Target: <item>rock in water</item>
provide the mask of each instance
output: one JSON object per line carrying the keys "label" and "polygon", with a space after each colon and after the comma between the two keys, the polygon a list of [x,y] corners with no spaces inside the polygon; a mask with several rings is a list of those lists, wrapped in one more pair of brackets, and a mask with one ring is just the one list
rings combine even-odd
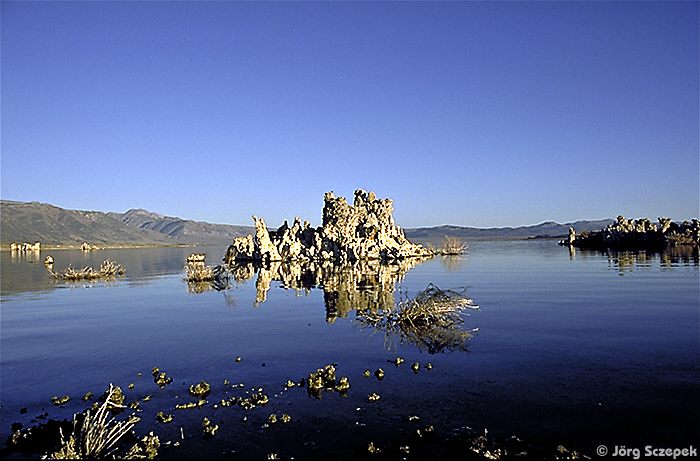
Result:
{"label": "rock in water", "polygon": [[302,224],[298,216],[290,228],[286,222],[275,231],[268,231],[264,221],[253,216],[256,229],[255,235],[235,239],[228,249],[224,258],[227,264],[244,261],[315,261],[330,260],[342,262],[372,259],[391,260],[432,256],[432,252],[421,245],[411,243],[405,236],[400,227],[395,224],[393,216],[393,201],[389,199],[377,199],[374,193],[361,190],[356,190],[353,205],[349,205],[344,197],[337,197],[331,192],[324,194],[323,225],[315,229],[311,228],[307,220]]}

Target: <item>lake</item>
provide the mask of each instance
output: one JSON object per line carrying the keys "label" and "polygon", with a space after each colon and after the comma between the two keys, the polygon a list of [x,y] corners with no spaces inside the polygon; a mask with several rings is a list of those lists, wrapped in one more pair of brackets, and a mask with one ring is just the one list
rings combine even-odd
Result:
{"label": "lake", "polygon": [[[63,420],[85,409],[112,384],[122,387],[126,403],[138,401],[140,421],[134,429],[139,438],[151,431],[160,437],[162,458],[265,458],[272,453],[284,458],[348,457],[366,453],[370,442],[387,454],[400,447],[411,456],[441,456],[466,433],[504,439],[514,436],[533,447],[565,447],[595,458],[602,444],[611,454],[616,446],[678,448],[700,445],[700,265],[697,251],[619,253],[571,250],[550,239],[471,242],[466,256],[440,257],[395,266],[367,263],[351,267],[240,267],[225,290],[185,282],[183,266],[189,253],[206,253],[208,266],[220,263],[226,247],[120,249],[91,251],[51,250],[35,254],[1,253],[1,440],[5,442],[15,421],[26,428],[49,419]],[[456,335],[463,340],[440,347],[371,326],[363,316],[425,289],[431,283],[442,289],[461,289],[479,308],[465,310]],[[113,281],[89,283],[56,283],[42,262],[47,253],[55,257],[53,271],[94,266],[109,259],[125,266],[125,274]],[[297,383],[328,364],[335,364],[336,377],[347,377],[351,388],[345,393],[327,390],[313,396]],[[205,380],[212,387],[205,406],[177,410],[176,405],[198,400],[189,395],[189,387]],[[269,402],[251,409],[221,405],[221,400],[267,394]],[[212,439],[204,439],[201,428],[204,416],[220,428]],[[159,388],[150,372],[156,366],[174,382]],[[172,423],[157,422],[156,413],[173,414]],[[288,423],[269,423],[271,415],[292,417]],[[52,396],[71,397],[62,407],[53,405]],[[380,367],[385,373],[381,381],[373,374]],[[415,442],[429,433],[432,443]],[[88,391],[95,395],[89,402],[81,400]]]}

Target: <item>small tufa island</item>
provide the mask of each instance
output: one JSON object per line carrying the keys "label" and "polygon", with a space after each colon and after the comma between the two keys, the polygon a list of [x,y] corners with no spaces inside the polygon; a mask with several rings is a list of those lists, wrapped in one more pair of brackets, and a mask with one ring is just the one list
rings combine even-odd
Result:
{"label": "small tufa island", "polygon": [[560,245],[567,245],[581,248],[602,249],[609,248],[631,250],[660,250],[670,246],[691,246],[698,248],[700,241],[700,223],[696,218],[690,222],[686,221],[681,224],[675,223],[669,218],[659,218],[658,226],[647,219],[629,220],[620,215],[615,222],[611,223],[604,230],[578,235],[571,227],[568,238],[560,241]]}
{"label": "small tufa island", "polygon": [[263,219],[253,216],[255,224],[255,235],[250,234],[245,237],[236,238],[227,250],[223,261],[228,265],[246,261],[271,262],[279,261],[288,262],[303,262],[324,261],[351,262],[362,260],[373,260],[394,261],[412,258],[433,256],[434,252],[420,245],[409,242],[400,227],[395,224],[392,214],[394,202],[390,199],[378,199],[373,191],[356,190],[353,205],[349,205],[344,197],[335,197],[333,192],[326,193],[324,198],[323,225],[313,229],[306,220],[303,224],[298,216],[290,228],[287,222],[274,231],[268,231]]}

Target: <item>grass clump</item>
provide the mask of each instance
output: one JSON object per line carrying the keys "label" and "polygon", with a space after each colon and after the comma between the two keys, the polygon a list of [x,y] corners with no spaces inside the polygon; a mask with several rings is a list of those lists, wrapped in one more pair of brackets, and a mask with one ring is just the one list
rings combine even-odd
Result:
{"label": "grass clump", "polygon": [[[61,449],[51,455],[43,458],[56,459],[74,459],[97,458],[113,456],[117,449],[117,442],[132,429],[139,419],[133,415],[124,421],[117,421],[110,417],[110,408],[123,408],[125,407],[112,399],[116,392],[116,388],[110,384],[110,388],[103,403],[95,409],[89,409],[84,413],[74,415],[73,432],[66,438],[61,429]],[[123,457],[128,458],[139,458],[143,450],[136,445]],[[156,440],[148,439],[151,447],[157,440],[156,436]]]}
{"label": "grass clump", "polygon": [[478,309],[471,299],[467,298],[462,291],[450,290],[443,290],[430,283],[426,289],[419,292],[414,298],[410,299],[402,294],[400,301],[388,309],[381,309],[374,313],[365,312],[358,316],[357,322],[365,328],[372,328],[386,333],[386,342],[389,346],[397,340],[401,343],[411,343],[431,353],[435,353],[460,348],[466,339],[471,338],[471,331],[460,330],[459,325],[463,323],[462,312],[466,309]]}
{"label": "grass clump", "polygon": [[468,244],[466,243],[460,238],[456,236],[445,236],[441,246],[438,251],[439,254],[447,256],[456,255],[460,255],[466,253],[468,249]]}
{"label": "grass clump", "polygon": [[218,291],[225,290],[231,286],[230,279],[231,275],[227,268],[221,265],[213,266],[207,266],[202,263],[189,263],[184,266],[185,272],[185,278],[190,286],[192,292],[203,292],[213,288]]}
{"label": "grass clump", "polygon": [[109,260],[105,260],[101,265],[98,271],[89,266],[86,267],[80,270],[75,269],[70,266],[61,272],[53,272],[51,269],[47,269],[51,275],[58,279],[70,281],[78,281],[85,280],[89,281],[103,279],[108,279],[123,275],[124,271],[124,266]]}
{"label": "grass clump", "polygon": [[428,248],[433,255],[450,256],[457,256],[465,254],[470,246],[459,237],[455,236],[449,236],[445,235],[441,243],[432,243],[428,244]]}

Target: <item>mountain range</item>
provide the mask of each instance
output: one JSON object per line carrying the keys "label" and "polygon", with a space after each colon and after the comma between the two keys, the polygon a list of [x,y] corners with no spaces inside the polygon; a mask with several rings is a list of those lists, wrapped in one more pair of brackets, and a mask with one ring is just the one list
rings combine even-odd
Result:
{"label": "mountain range", "polygon": [[2,200],[0,204],[0,239],[3,246],[13,243],[41,241],[42,245],[80,245],[84,242],[99,246],[144,245],[163,245],[228,244],[236,237],[245,236],[253,230],[253,226],[241,226],[206,223],[166,216],[140,209],[133,209],[123,213],[91,211],[67,210],[52,205],[36,202],[21,202]]}
{"label": "mountain range", "polygon": [[[43,203],[0,200],[0,240],[4,247],[13,242],[40,242],[44,245],[80,246],[83,242],[100,246],[157,245],[222,245],[230,243],[233,239],[254,232],[253,226],[214,224],[166,216],[141,209],[133,209],[124,213],[70,210]],[[478,228],[447,225],[403,230],[409,240],[419,243],[439,241],[447,235],[465,239],[518,239],[542,237],[560,238],[568,234],[569,227],[573,227],[578,232],[602,229],[613,220],[609,219],[561,224],[549,222],[529,226],[494,228]]]}
{"label": "mountain range", "polygon": [[568,235],[570,226],[578,233],[594,231],[604,228],[614,220],[605,218],[604,220],[582,220],[570,223],[561,224],[554,222],[545,222],[535,225],[512,227],[490,228],[479,228],[448,225],[411,229],[404,229],[404,233],[409,240],[417,242],[433,242],[446,236],[459,238],[465,240],[494,239],[517,239],[540,238],[562,238]]}

